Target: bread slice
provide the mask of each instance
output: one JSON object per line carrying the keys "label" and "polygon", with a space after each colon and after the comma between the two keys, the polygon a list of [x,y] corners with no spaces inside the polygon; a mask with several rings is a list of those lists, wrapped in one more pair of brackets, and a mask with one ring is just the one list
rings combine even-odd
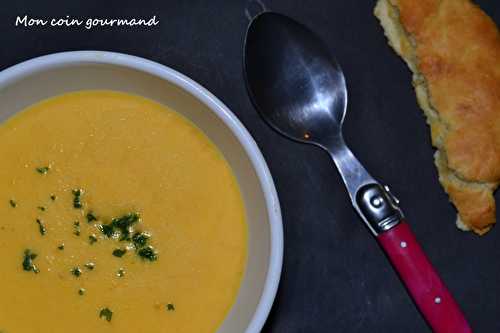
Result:
{"label": "bread slice", "polygon": [[375,8],[375,16],[379,19],[391,46],[405,61],[413,73],[413,83],[419,105],[423,110],[431,129],[432,143],[436,148],[435,163],[439,172],[439,180],[458,211],[457,226],[463,230],[471,230],[481,235],[487,232],[495,222],[495,202],[493,193],[500,183],[500,34],[494,22],[478,7],[468,0],[379,0]]}

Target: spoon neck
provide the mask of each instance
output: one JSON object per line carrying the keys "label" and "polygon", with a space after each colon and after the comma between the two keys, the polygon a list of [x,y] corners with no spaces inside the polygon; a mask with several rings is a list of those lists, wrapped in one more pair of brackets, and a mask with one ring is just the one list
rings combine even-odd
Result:
{"label": "spoon neck", "polygon": [[332,156],[335,152],[343,149],[346,148],[349,150],[342,134],[341,130],[339,129],[336,134],[334,134],[329,137],[327,149]]}
{"label": "spoon neck", "polygon": [[[372,233],[376,236],[390,229],[399,223],[402,219],[403,215],[395,199],[389,191],[388,187],[384,187],[377,182],[367,171],[358,160],[347,146],[342,136],[340,134],[331,144],[327,149],[341,175],[349,194],[353,206],[356,210]],[[374,203],[374,200],[378,200],[379,203]]]}
{"label": "spoon neck", "polygon": [[369,184],[374,184],[378,183],[367,171],[348,147],[345,142],[343,136],[340,134],[332,138],[326,148],[338,169],[348,191],[353,204],[355,201],[357,191],[363,186]]}

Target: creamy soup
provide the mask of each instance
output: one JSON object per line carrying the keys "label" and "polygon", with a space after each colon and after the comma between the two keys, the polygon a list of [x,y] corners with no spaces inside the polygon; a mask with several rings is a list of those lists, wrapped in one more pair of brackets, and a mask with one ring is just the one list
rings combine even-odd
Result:
{"label": "creamy soup", "polygon": [[157,103],[141,97],[112,91],[82,91],[54,97],[34,105],[5,122],[0,128],[0,333],[152,332],[214,332],[224,319],[236,297],[246,262],[247,248],[247,232],[243,202],[236,179],[224,157],[201,131],[180,115]]}

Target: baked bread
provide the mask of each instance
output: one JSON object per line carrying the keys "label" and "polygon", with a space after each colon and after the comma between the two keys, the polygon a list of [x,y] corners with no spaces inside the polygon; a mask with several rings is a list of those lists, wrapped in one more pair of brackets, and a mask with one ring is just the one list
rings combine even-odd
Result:
{"label": "baked bread", "polygon": [[460,229],[473,231],[481,235],[487,232],[495,222],[495,202],[493,193],[500,183],[500,36],[496,25],[479,7],[467,0],[379,0],[375,8],[375,14],[380,21],[391,46],[405,61],[413,73],[413,81],[419,105],[423,110],[431,129],[432,143],[437,149],[435,159],[440,181],[458,211],[457,225]]}

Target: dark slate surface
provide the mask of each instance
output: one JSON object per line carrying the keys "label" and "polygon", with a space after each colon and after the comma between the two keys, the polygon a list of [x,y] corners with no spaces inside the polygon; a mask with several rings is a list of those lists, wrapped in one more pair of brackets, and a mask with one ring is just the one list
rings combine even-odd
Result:
{"label": "dark slate surface", "polygon": [[[280,333],[310,332],[429,332],[427,327],[376,243],[353,211],[340,179],[327,155],[315,148],[290,142],[276,134],[262,122],[248,99],[242,75],[242,44],[247,22],[245,11],[250,4],[246,0],[178,1],[133,2],[88,0],[47,2],[18,0],[1,2],[0,11],[0,69],[37,56],[62,51],[89,49],[108,50],[142,56],[172,67],[199,82],[225,102],[247,127],[263,151],[273,175],[280,198],[284,219],[285,241],[284,271],[277,299],[264,331]],[[308,25],[325,39],[344,68],[349,88],[350,101],[345,130],[346,139],[354,151],[374,176],[391,186],[400,198],[408,219],[420,241],[465,312],[476,332],[500,332],[500,287],[498,282],[500,278],[500,231],[496,228],[483,238],[457,231],[454,225],[455,213],[438,183],[432,157],[428,128],[417,106],[408,69],[387,45],[381,29],[372,14],[373,0],[341,1],[263,0],[267,8],[287,14]],[[130,17],[157,15],[162,23],[156,29],[96,29],[88,32],[83,29],[24,29],[14,27],[15,16],[25,14],[33,16]],[[500,6],[497,1],[480,0],[478,4],[500,23]]]}

